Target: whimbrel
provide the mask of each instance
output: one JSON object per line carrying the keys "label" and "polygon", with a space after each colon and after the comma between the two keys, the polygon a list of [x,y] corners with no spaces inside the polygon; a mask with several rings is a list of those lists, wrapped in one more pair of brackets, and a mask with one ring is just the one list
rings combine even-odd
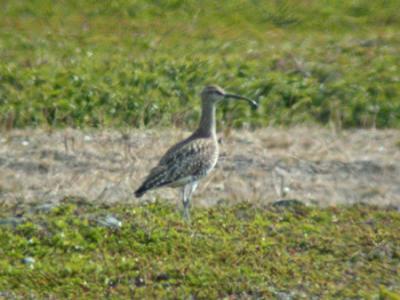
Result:
{"label": "whimbrel", "polygon": [[183,213],[185,218],[189,220],[189,214],[191,197],[197,186],[199,180],[207,175],[215,166],[217,162],[219,154],[218,144],[216,132],[216,125],[215,114],[216,104],[220,101],[228,98],[248,101],[254,109],[259,105],[252,100],[242,96],[226,93],[222,88],[212,85],[204,88],[201,94],[202,104],[202,111],[200,123],[197,129],[187,138],[171,147],[164,155],[159,162],[157,166],[152,169],[140,187],[135,192],[135,197],[140,197],[149,190],[161,187],[182,187]]}

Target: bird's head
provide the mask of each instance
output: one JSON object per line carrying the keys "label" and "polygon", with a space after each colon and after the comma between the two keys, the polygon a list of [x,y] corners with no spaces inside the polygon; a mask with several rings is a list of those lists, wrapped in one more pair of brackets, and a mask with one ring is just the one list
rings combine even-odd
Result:
{"label": "bird's head", "polygon": [[248,98],[238,95],[225,92],[225,90],[220,87],[216,85],[210,85],[205,87],[201,93],[202,101],[205,102],[212,104],[220,102],[221,100],[225,100],[232,99],[241,100],[245,101],[249,103],[253,109],[257,108],[258,106],[257,102],[254,101]]}

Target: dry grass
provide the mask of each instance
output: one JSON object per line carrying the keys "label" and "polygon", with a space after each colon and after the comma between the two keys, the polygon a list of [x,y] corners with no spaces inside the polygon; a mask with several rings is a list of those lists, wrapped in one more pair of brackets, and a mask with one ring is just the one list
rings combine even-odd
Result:
{"label": "dry grass", "polygon": [[[400,153],[398,145],[400,135],[398,130],[358,130],[335,133],[326,129],[297,127],[290,129],[267,128],[254,131],[236,131],[221,137],[221,158],[215,171],[200,186],[195,196],[195,204],[206,206],[222,202],[235,203],[241,201],[271,202],[280,199],[295,199],[327,205],[342,203],[366,202],[384,205],[400,203]],[[146,130],[116,131],[81,131],[68,129],[48,132],[43,130],[18,130],[2,133],[0,137],[0,201],[4,203],[27,202],[49,202],[58,201],[66,196],[76,196],[98,202],[137,201],[132,194],[148,171],[158,160],[161,154],[171,145],[189,133],[170,129],[165,131]],[[177,202],[179,198],[176,190],[161,189],[145,195],[144,200],[150,200],[159,197]]]}

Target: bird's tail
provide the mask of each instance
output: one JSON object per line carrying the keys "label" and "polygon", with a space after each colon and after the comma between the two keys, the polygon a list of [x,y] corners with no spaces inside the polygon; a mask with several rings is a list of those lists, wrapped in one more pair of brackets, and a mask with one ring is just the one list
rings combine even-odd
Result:
{"label": "bird's tail", "polygon": [[144,193],[148,190],[143,184],[141,187],[134,192],[135,196],[138,198],[142,197]]}
{"label": "bird's tail", "polygon": [[135,196],[139,198],[140,197],[149,190],[163,186],[167,185],[174,181],[174,179],[169,176],[168,170],[169,169],[164,166],[158,166],[154,168],[153,168],[148,176],[142,184],[135,192]]}

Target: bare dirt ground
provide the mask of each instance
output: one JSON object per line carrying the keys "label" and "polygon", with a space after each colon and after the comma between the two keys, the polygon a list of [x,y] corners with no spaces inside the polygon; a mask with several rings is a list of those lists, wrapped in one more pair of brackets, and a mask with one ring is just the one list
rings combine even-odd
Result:
{"label": "bare dirt ground", "polygon": [[[327,129],[301,127],[289,129],[266,128],[255,131],[234,131],[228,134],[221,134],[221,157],[215,171],[200,184],[193,201],[198,205],[211,205],[222,202],[233,203],[244,201],[272,202],[281,199],[295,199],[308,203],[327,205],[361,202],[400,206],[400,130],[358,130],[335,133]],[[133,193],[149,169],[154,166],[166,149],[190,133],[176,130],[84,131],[68,129],[55,131],[35,130],[14,130],[0,134],[0,204],[57,202],[68,196],[82,197],[93,202],[139,201],[133,197]],[[148,193],[141,200],[147,201],[159,197],[172,201],[179,201],[180,197],[176,189],[160,189]]]}

